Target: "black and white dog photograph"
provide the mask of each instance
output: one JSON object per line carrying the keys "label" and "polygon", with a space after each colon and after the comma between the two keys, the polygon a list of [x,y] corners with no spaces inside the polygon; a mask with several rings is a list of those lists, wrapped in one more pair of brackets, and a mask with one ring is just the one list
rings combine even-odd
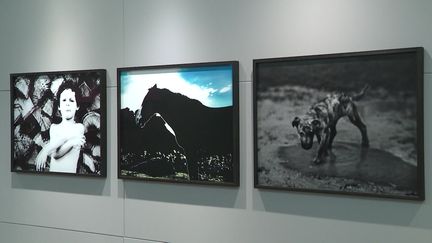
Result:
{"label": "black and white dog photograph", "polygon": [[130,179],[138,179],[168,182],[212,184],[234,186],[238,185],[238,62],[220,62],[218,63],[202,63],[122,68],[118,68],[118,114],[119,178]]}
{"label": "black and white dog photograph", "polygon": [[65,174],[72,174],[88,176],[106,176],[106,163],[105,159],[106,143],[106,70],[83,70],[81,71],[67,71],[10,74],[11,90],[11,125],[12,149],[11,171],[18,172]]}
{"label": "black and white dog photograph", "polygon": [[423,48],[405,48],[401,49],[296,57],[260,59],[254,60],[255,175],[255,187],[264,188],[370,196],[417,200],[424,200],[423,123]]}

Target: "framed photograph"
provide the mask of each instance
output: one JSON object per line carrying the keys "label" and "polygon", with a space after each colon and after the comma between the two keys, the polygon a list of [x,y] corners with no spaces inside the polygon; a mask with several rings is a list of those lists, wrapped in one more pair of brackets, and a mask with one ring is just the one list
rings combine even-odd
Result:
{"label": "framed photograph", "polygon": [[151,181],[172,182],[217,185],[239,186],[239,138],[238,123],[239,119],[238,96],[238,62],[234,61],[224,62],[201,63],[155,66],[119,68],[117,72],[118,78],[118,177],[125,179],[141,179]]}
{"label": "framed photograph", "polygon": [[423,47],[322,55],[263,59],[253,60],[254,94],[254,133],[255,188],[281,189],[293,191],[331,193],[416,200],[424,200],[423,96]]}
{"label": "framed photograph", "polygon": [[84,70],[77,71],[40,72],[34,73],[18,73],[10,75],[11,95],[11,172],[26,172],[44,174],[60,174],[106,177],[106,70]]}

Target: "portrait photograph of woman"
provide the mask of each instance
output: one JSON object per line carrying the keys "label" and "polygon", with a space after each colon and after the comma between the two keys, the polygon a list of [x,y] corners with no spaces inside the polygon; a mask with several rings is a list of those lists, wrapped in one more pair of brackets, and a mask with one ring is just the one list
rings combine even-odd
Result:
{"label": "portrait photograph of woman", "polygon": [[12,146],[11,171],[16,172],[49,173],[74,174],[93,176],[106,176],[106,168],[105,154],[106,146],[106,70],[85,70],[78,71],[50,72],[11,74],[11,104]]}

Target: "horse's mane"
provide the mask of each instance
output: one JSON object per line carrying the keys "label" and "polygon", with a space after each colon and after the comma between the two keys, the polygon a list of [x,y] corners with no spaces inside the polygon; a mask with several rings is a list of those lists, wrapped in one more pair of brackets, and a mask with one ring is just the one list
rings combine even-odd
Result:
{"label": "horse's mane", "polygon": [[154,88],[149,89],[149,93],[152,92],[160,92],[159,94],[163,95],[164,97],[165,98],[167,97],[169,99],[164,99],[163,100],[171,102],[174,104],[178,105],[182,105],[186,104],[190,106],[201,107],[205,108],[206,106],[199,101],[195,99],[192,99],[180,93],[177,93],[173,92],[166,88],[160,89],[156,87],[152,87]]}

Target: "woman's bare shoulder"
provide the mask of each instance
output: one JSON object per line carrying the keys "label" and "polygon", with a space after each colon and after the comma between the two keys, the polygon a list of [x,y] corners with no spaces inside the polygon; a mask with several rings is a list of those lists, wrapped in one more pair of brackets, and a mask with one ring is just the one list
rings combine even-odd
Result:
{"label": "woman's bare shoulder", "polygon": [[55,123],[51,124],[49,131],[51,138],[54,134],[55,137],[58,133],[59,135],[60,129],[61,131],[59,124],[53,124]]}
{"label": "woman's bare shoulder", "polygon": [[81,123],[76,123],[75,126],[78,131],[79,132],[83,134],[84,134],[85,128],[83,124]]}

